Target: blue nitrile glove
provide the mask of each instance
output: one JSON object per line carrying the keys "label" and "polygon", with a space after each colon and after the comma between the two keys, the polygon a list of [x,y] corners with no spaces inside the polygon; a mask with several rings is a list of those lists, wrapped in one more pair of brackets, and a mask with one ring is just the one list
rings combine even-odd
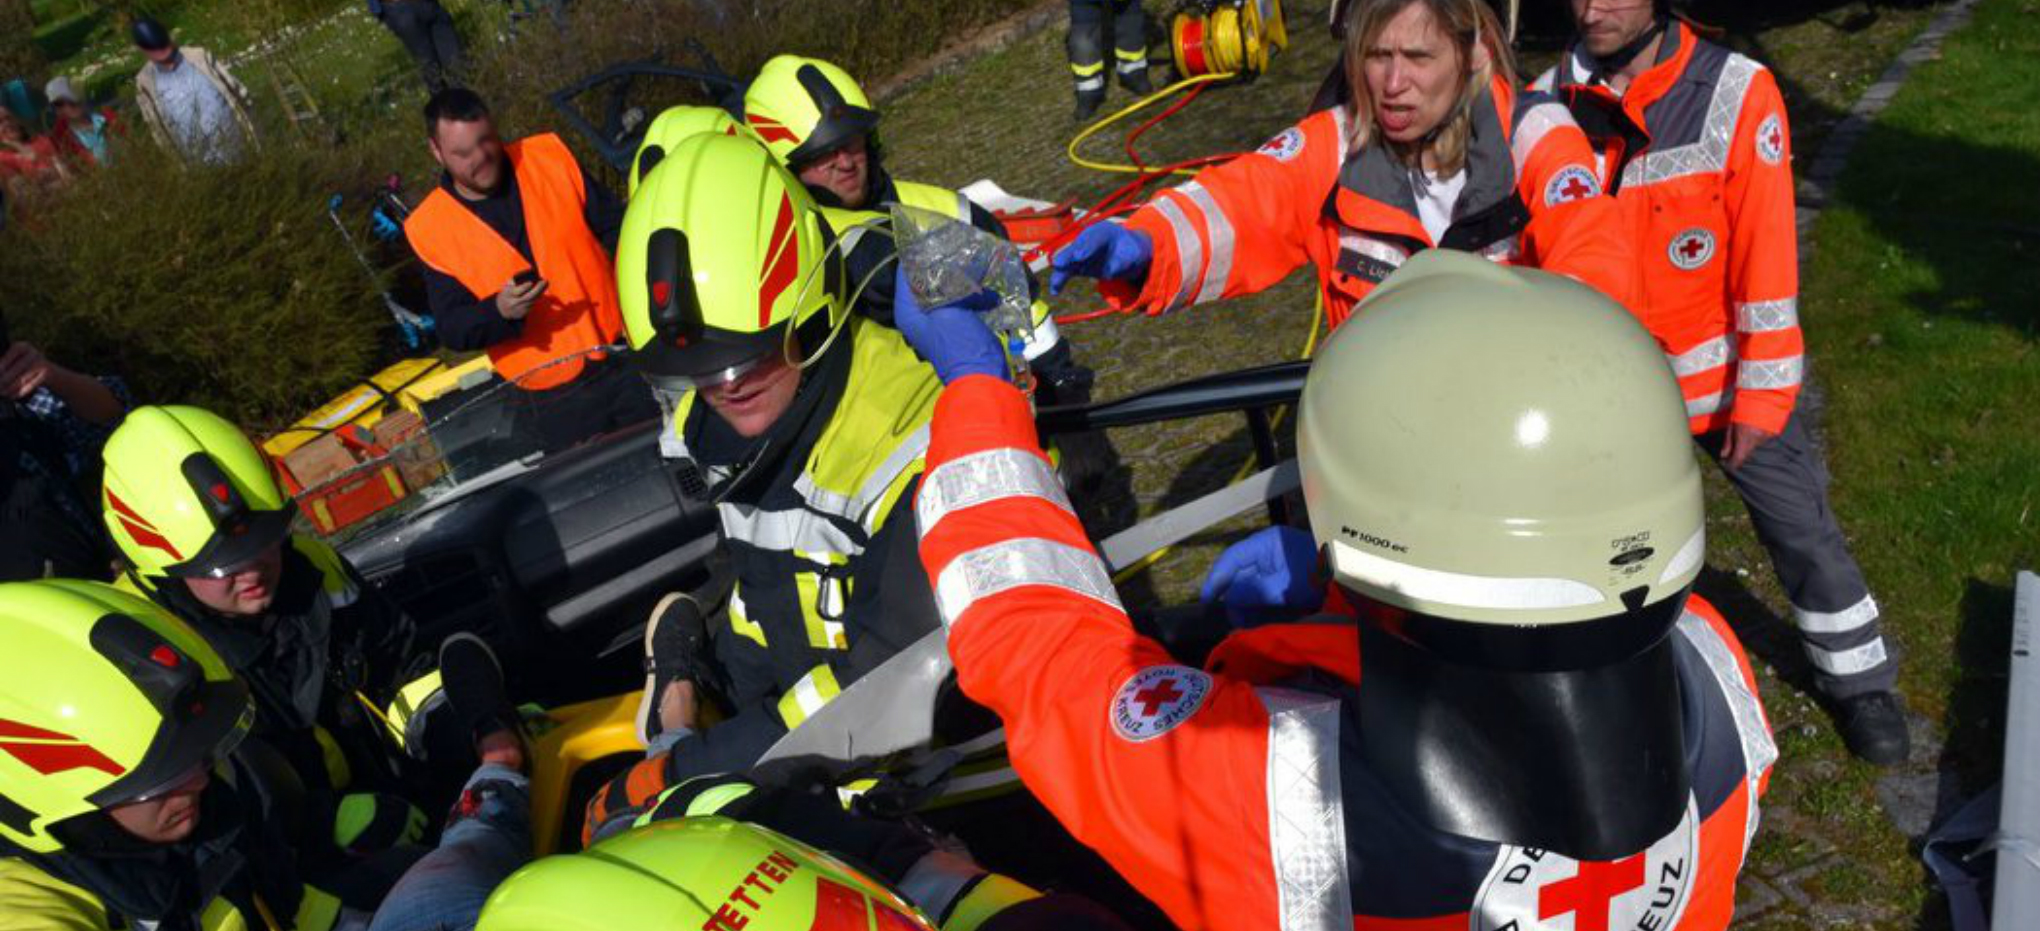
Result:
{"label": "blue nitrile glove", "polygon": [[1053,255],[1050,282],[1050,294],[1059,294],[1070,278],[1080,276],[1128,285],[1137,291],[1145,282],[1153,256],[1153,244],[1148,235],[1110,220],[1093,224],[1082,231],[1075,240]]}
{"label": "blue nitrile glove", "polygon": [[1257,532],[1225,549],[1209,569],[1199,598],[1206,604],[1221,603],[1235,627],[1249,627],[1270,618],[1270,614],[1306,614],[1318,610],[1323,604],[1324,590],[1314,577],[1318,551],[1311,534],[1291,526],[1274,526]]}
{"label": "blue nitrile glove", "polygon": [[960,301],[925,309],[920,306],[902,270],[896,267],[894,287],[894,321],[897,328],[919,355],[933,366],[940,381],[946,385],[968,374],[984,374],[1003,379],[1008,377],[1008,364],[999,340],[984,321],[982,313],[998,305],[998,296],[987,289]]}

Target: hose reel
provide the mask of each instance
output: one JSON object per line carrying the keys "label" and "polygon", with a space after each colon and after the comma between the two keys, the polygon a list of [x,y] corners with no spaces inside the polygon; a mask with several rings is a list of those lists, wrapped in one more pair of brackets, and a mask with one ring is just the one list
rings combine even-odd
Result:
{"label": "hose reel", "polygon": [[1184,78],[1228,74],[1248,81],[1266,70],[1275,51],[1286,47],[1288,40],[1279,0],[1189,0],[1171,16],[1169,31],[1172,55],[1177,72]]}

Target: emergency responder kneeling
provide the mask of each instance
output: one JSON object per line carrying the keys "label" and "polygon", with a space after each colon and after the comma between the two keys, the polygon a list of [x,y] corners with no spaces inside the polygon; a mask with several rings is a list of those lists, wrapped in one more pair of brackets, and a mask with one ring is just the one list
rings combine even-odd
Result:
{"label": "emergency responder kneeling", "polygon": [[1317,352],[1300,404],[1299,447],[1305,505],[1322,564],[1347,607],[1340,616],[1240,630],[1213,651],[1207,669],[1187,668],[1135,631],[1037,444],[1026,399],[1005,380],[996,341],[972,312],[899,306],[900,327],[947,383],[932,424],[927,476],[916,503],[923,559],[946,624],[961,689],[1004,720],[1015,768],[1048,808],[1184,928],[1348,928],[1374,920],[1495,927],[1725,928],[1775,749],[1742,647],[1716,610],[1689,591],[1704,559],[1702,494],[1677,388],[1649,334],[1600,293],[1561,277],[1436,250],[1412,257]]}
{"label": "emergency responder kneeling", "polygon": [[1270,288],[1306,261],[1315,266],[1327,327],[1337,328],[1371,289],[1418,251],[1439,248],[1476,253],[1501,263],[1542,268],[1581,280],[1627,306],[1635,293],[1631,246],[1593,170],[1593,153],[1564,106],[1544,94],[1519,93],[1507,41],[1490,6],[1480,0],[1340,0],[1332,6],[1332,28],[1344,51],[1316,111],[1249,154],[1201,172],[1190,183],[1165,191],[1122,223],[1096,223],[1055,256],[1050,289],[1058,294],[1071,276],[1095,277],[1111,306],[1153,314]]}
{"label": "emergency responder kneeling", "polygon": [[0,922],[9,927],[74,931],[141,927],[173,931],[232,931],[238,929],[425,931],[468,925],[490,891],[530,856],[521,738],[508,726],[499,670],[478,640],[450,640],[445,654],[457,665],[487,664],[486,672],[463,680],[481,687],[449,696],[473,734],[480,763],[454,807],[438,849],[424,855],[391,887],[402,866],[320,861],[301,846],[301,800],[287,765],[250,730],[263,711],[246,683],[198,632],[148,600],[100,583],[50,580],[0,585],[0,740]]}
{"label": "emergency responder kneeling", "polygon": [[519,408],[548,450],[563,448],[597,433],[648,420],[655,414],[628,366],[603,352],[622,333],[611,257],[623,208],[614,195],[583,170],[560,137],[547,132],[504,144],[485,101],[472,90],[451,87],[434,95],[423,108],[430,150],[446,174],[404,223],[406,237],[423,265],[430,309],[440,342],[454,350],[486,350],[498,375],[526,390],[530,408]]}
{"label": "emergency responder kneeling", "polygon": [[373,850],[418,837],[424,816],[390,792],[399,788],[397,758],[404,735],[391,733],[382,710],[423,673],[413,655],[413,624],[329,546],[315,538],[289,532],[296,507],[278,486],[268,461],[236,426],[209,412],[185,406],[146,406],[130,412],[105,445],[101,508],[106,527],[128,566],[116,583],[155,602],[198,630],[254,693],[254,733],[282,754],[310,794],[312,817],[332,824],[333,843],[343,850]]}
{"label": "emergency responder kneeling", "polygon": [[[639,730],[656,753],[592,800],[588,825],[600,825],[691,775],[746,771],[775,742],[866,672],[938,626],[913,554],[913,528],[903,517],[917,481],[938,381],[895,331],[850,313],[841,258],[831,247],[833,234],[803,187],[754,138],[704,133],[674,144],[639,181],[624,222],[617,274],[632,355],[667,411],[661,447],[692,492],[716,501],[733,582],[725,625],[708,634],[699,604],[682,595],[667,599],[646,626],[648,685]],[[707,727],[711,693],[728,717]]]}
{"label": "emergency responder kneeling", "polygon": [[1692,433],[1739,491],[1788,599],[1819,689],[1828,698],[1847,746],[1858,756],[1884,766],[1905,761],[1910,743],[1905,715],[1893,691],[1898,668],[1880,633],[1879,611],[1827,498],[1825,469],[1796,405],[1806,368],[1797,308],[1798,238],[1788,119],[1775,78],[1759,63],[1704,39],[1673,16],[1668,2],[1572,0],[1579,37],[1564,58],[1537,85],[1562,95],[1597,149],[1602,176],[1620,210],[1624,230],[1634,237],[1641,299],[1632,306],[1657,338],[1681,381]]}

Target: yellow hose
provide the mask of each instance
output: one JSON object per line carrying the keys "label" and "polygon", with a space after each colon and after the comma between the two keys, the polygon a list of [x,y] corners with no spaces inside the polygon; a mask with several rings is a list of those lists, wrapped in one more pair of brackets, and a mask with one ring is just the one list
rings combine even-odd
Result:
{"label": "yellow hose", "polygon": [[[1229,72],[1187,78],[1153,93],[1087,127],[1072,138],[1066,149],[1067,156],[1072,163],[1085,168],[1108,173],[1145,174],[1146,170],[1129,163],[1094,162],[1081,156],[1077,150],[1085,140],[1126,117],[1146,108],[1163,99],[1196,85],[1228,80],[1236,76]],[[1172,174],[1190,177],[1196,173],[1194,169],[1175,169]]]}

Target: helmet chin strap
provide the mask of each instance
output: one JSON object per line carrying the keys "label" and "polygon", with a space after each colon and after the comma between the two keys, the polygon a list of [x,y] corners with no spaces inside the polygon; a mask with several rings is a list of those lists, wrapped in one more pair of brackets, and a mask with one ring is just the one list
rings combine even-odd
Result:
{"label": "helmet chin strap", "polygon": [[1654,17],[1651,25],[1626,44],[1605,56],[1589,56],[1594,66],[1594,78],[1603,80],[1626,67],[1668,28],[1670,17],[1661,4]]}

